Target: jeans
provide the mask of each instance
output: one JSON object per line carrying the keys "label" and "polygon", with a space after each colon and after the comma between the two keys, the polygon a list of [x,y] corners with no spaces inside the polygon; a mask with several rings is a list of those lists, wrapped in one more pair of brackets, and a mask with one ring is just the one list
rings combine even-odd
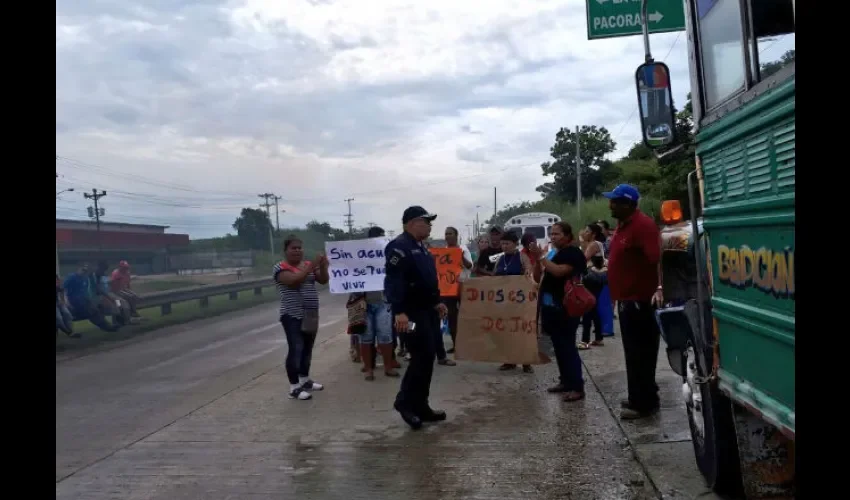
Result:
{"label": "jeans", "polygon": [[401,335],[411,356],[411,359],[402,379],[399,393],[396,398],[396,406],[416,412],[426,411],[430,408],[428,402],[436,352],[435,345],[435,340],[439,334],[440,319],[437,311],[431,310],[408,312],[409,319],[417,324],[415,331],[403,333]]}
{"label": "jeans", "polygon": [[380,304],[367,304],[366,317],[366,327],[365,332],[359,335],[359,342],[363,345],[375,344],[376,338],[378,344],[393,344],[393,320],[390,305],[386,303]]}
{"label": "jeans", "polygon": [[660,331],[654,317],[654,309],[649,301],[621,301],[617,304],[627,373],[628,397],[631,406],[634,410],[642,412],[650,411],[659,405],[658,387],[655,380],[655,376],[660,340]]}
{"label": "jeans", "polygon": [[93,324],[102,330],[109,332],[113,332],[118,330],[118,327],[109,323],[104,316],[100,309],[92,302],[82,303],[70,304],[69,310],[72,314],[74,320],[88,320]]}
{"label": "jeans", "polygon": [[282,325],[284,329],[288,346],[288,350],[285,365],[287,374],[290,384],[294,385],[299,383],[299,377],[308,378],[312,357],[312,353],[316,338],[316,334],[308,334],[303,332],[301,328],[302,324],[302,319],[287,315],[283,315],[280,319]]}
{"label": "jeans", "polygon": [[576,344],[576,333],[581,318],[568,317],[562,307],[552,306],[543,306],[540,311],[543,331],[551,337],[560,376],[560,383],[566,391],[584,392],[584,384],[581,359]]}
{"label": "jeans", "polygon": [[458,323],[459,309],[459,298],[445,298],[441,301],[446,305],[448,312],[447,318],[449,331],[454,347],[456,343],[456,339]]}
{"label": "jeans", "polygon": [[601,315],[599,309],[600,306],[598,294],[593,294],[597,300],[597,306],[583,316],[582,321],[582,342],[586,343],[590,342],[591,327],[593,327],[595,335],[594,336],[594,340],[599,341],[603,341]]}
{"label": "jeans", "polygon": [[56,327],[69,335],[73,334],[73,317],[67,306],[58,302],[56,308]]}

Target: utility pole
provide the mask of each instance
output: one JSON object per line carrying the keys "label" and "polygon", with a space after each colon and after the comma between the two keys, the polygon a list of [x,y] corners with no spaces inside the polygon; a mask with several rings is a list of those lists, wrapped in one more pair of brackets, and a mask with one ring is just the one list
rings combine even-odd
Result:
{"label": "utility pole", "polygon": [[578,124],[576,127],[576,136],[575,140],[576,144],[576,171],[577,193],[576,203],[579,220],[581,220],[581,204],[582,200],[581,185],[581,174],[580,141],[580,130]]}
{"label": "utility pole", "polygon": [[395,232],[396,231],[392,230],[387,231],[387,232],[390,238],[394,238],[395,234]]}
{"label": "utility pole", "polygon": [[276,229],[278,233],[280,232],[279,217],[280,212],[278,205],[278,201],[283,198],[280,196],[276,196],[275,194],[274,199],[274,203],[276,214]]}
{"label": "utility pole", "polygon": [[348,227],[349,239],[353,238],[353,217],[351,209],[351,202],[354,201],[354,198],[350,198],[345,200],[344,200],[348,205],[348,212],[349,213],[345,214],[346,220],[346,224]]}
{"label": "utility pole", "polygon": [[475,230],[476,236],[477,239],[480,235],[480,222],[478,209],[483,208],[479,205],[477,205],[476,208],[476,213],[475,224],[476,232]]}
{"label": "utility pole", "polygon": [[368,222],[368,225],[370,229],[374,227],[376,224],[373,222]]}
{"label": "utility pole", "polygon": [[96,221],[96,226],[98,246],[98,251],[101,252],[102,250],[101,234],[100,229],[100,219],[101,215],[105,215],[105,209],[103,212],[98,203],[100,198],[104,197],[108,194],[105,190],[99,193],[97,189],[93,188],[91,194],[87,193],[84,193],[84,198],[93,200],[94,207],[89,212],[90,217],[94,217]]}
{"label": "utility pole", "polygon": [[470,242],[472,241],[472,229],[471,231],[472,225],[465,225],[467,229],[468,239],[469,243]]}
{"label": "utility pole", "polygon": [[276,196],[272,193],[264,193],[257,196],[264,199],[264,203],[259,204],[261,207],[265,207],[269,221],[269,232],[270,252],[274,255],[274,245],[273,228],[271,223],[270,212],[270,208],[271,204],[269,201],[270,198],[274,198]]}

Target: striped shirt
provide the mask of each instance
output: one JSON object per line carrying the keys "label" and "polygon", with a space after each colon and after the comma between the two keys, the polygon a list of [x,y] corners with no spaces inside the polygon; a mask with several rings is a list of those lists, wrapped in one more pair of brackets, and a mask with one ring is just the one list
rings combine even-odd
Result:
{"label": "striped shirt", "polygon": [[304,281],[297,287],[291,287],[284,285],[277,280],[278,276],[281,272],[294,272],[294,267],[284,262],[278,262],[273,269],[273,277],[281,300],[279,312],[280,316],[288,315],[298,319],[303,319],[305,309],[315,310],[319,310],[319,304],[318,293],[316,287],[316,278],[314,272],[309,273]]}

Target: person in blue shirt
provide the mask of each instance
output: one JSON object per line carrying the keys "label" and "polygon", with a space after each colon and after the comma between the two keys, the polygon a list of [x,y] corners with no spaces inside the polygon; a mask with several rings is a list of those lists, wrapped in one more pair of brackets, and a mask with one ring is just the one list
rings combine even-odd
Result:
{"label": "person in blue shirt", "polygon": [[104,331],[113,332],[118,330],[117,327],[108,323],[95,302],[95,293],[93,281],[90,275],[88,263],[82,263],[78,271],[69,275],[65,280],[63,284],[69,308],[74,320],[88,320]]}
{"label": "person in blue shirt", "polygon": [[447,307],[441,303],[436,265],[432,256],[423,243],[430,236],[432,221],[437,217],[420,206],[412,206],[404,211],[402,218],[404,232],[389,243],[385,249],[386,264],[385,295],[391,306],[396,330],[400,336],[404,336],[407,348],[411,356],[410,363],[403,377],[394,405],[404,421],[414,430],[421,428],[424,422],[434,422],[446,420],[446,412],[430,408],[428,400],[436,355],[436,339],[439,335],[440,319],[447,316]]}

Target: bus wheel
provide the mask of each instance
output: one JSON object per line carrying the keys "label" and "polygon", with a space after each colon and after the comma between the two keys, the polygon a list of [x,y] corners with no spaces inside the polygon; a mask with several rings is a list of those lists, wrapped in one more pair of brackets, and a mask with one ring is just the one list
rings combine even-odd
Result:
{"label": "bus wheel", "polygon": [[690,342],[683,354],[684,375],[683,380],[683,392],[697,465],[708,486],[718,493],[732,496],[739,495],[743,491],[731,403],[712,382],[703,382],[710,371],[702,350],[696,349]]}

